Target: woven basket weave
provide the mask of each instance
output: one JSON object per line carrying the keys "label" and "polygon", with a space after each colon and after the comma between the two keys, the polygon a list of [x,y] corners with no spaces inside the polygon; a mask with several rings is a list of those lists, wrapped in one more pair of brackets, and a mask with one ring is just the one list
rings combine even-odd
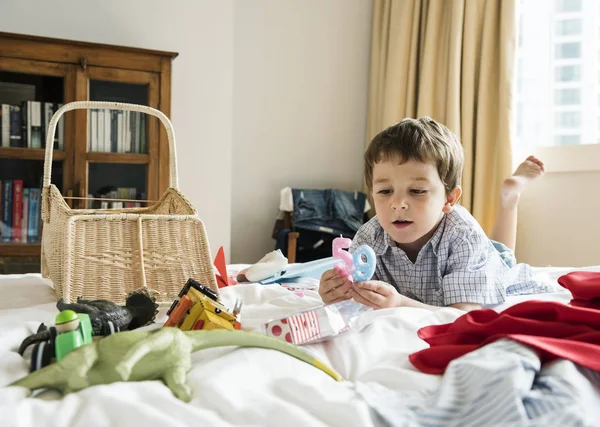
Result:
{"label": "woven basket weave", "polygon": [[[108,299],[122,305],[130,292],[143,289],[155,294],[157,302],[172,302],[186,282],[191,277],[218,293],[209,244],[204,226],[192,204],[178,189],[178,180],[174,131],[170,121],[161,111],[145,106],[121,103],[84,101],[65,104],[55,113],[50,122],[47,134],[42,195],[42,218],[43,222],[41,258],[42,276],[52,280],[57,296],[73,302],[78,296],[88,299]],[[157,117],[166,128],[169,144],[171,181],[170,186],[157,203],[149,207],[102,210],[84,209],[71,209],[56,186],[51,184],[52,148],[58,120],[67,111],[92,108],[142,112]]]}

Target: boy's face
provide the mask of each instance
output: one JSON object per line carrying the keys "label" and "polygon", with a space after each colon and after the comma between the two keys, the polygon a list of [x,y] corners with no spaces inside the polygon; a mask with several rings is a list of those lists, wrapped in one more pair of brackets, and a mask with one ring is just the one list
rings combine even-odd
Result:
{"label": "boy's face", "polygon": [[444,213],[449,213],[460,196],[461,190],[459,186],[447,195],[445,189],[434,164],[411,160],[401,164],[397,156],[375,164],[373,168],[373,196],[377,217],[383,228],[402,249],[410,253],[418,252],[434,233]]}

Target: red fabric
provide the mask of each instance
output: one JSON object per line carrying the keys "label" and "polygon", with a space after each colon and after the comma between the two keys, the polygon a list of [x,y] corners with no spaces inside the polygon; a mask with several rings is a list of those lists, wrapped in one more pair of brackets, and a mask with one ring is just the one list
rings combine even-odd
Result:
{"label": "red fabric", "polygon": [[569,304],[576,306],[600,309],[600,272],[579,271],[575,271],[562,276],[558,280],[559,284],[570,291],[573,297]]}
{"label": "red fabric", "polygon": [[452,360],[500,338],[511,338],[537,350],[543,362],[559,358],[567,359],[586,367],[600,371],[600,311],[588,308],[566,305],[562,303],[545,301],[528,301],[514,305],[500,313],[490,309],[474,310],[463,315],[452,323],[423,327],[418,332],[418,336],[427,342],[431,347],[409,355],[411,363],[422,372],[441,375]]}

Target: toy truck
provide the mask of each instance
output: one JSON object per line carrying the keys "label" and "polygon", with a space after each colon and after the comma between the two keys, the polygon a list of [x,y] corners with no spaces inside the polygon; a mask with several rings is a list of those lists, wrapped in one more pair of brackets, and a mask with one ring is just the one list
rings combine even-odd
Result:
{"label": "toy truck", "polygon": [[180,292],[177,299],[173,302],[167,313],[168,318],[163,327],[177,327],[183,330],[197,330],[201,329],[205,330],[216,329],[240,329],[241,325],[238,319],[238,315],[241,308],[241,303],[238,299],[232,313],[218,300],[218,295],[212,290],[202,285],[193,279],[190,278]]}

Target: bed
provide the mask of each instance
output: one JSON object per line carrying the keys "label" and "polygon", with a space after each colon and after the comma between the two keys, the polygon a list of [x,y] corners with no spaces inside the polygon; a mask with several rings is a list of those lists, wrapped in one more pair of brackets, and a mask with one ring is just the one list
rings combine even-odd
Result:
{"label": "bed", "polygon": [[[117,383],[89,388],[62,398],[56,392],[46,391],[31,399],[24,389],[4,386],[28,373],[28,361],[16,352],[21,341],[36,330],[41,322],[51,323],[56,313],[56,297],[50,284],[36,274],[0,276],[0,426],[63,426],[112,425],[175,426],[183,425],[334,426],[426,425],[425,421],[414,417],[395,423],[392,415],[386,417],[385,408],[373,408],[377,405],[396,405],[393,399],[404,396],[403,402],[426,397],[439,390],[444,376],[420,373],[407,359],[410,354],[427,347],[426,343],[416,336],[422,326],[452,322],[463,313],[450,307],[434,312],[410,308],[388,309],[363,313],[350,330],[333,339],[303,347],[338,371],[345,380],[337,382],[320,370],[282,353],[258,348],[220,348],[193,353],[193,369],[188,373],[188,383],[193,389],[193,398],[189,404],[178,401],[160,381]],[[284,287],[279,285],[241,284],[221,289],[221,297],[226,304],[233,304],[236,298],[243,299],[242,320],[245,328],[256,328],[266,321],[319,305],[320,301],[313,279],[300,279],[297,287]],[[572,268],[533,268],[536,279],[553,285],[556,292],[541,295],[513,297],[495,309],[501,310],[529,298],[568,302],[572,296],[555,281]],[[586,404],[600,403],[598,396],[585,392]],[[161,306],[157,324],[165,322],[167,306]],[[245,266],[229,265],[227,270],[233,275]],[[576,270],[600,271],[599,266]],[[430,419],[429,425],[439,425],[439,419]],[[445,425],[454,425],[446,419]]]}

